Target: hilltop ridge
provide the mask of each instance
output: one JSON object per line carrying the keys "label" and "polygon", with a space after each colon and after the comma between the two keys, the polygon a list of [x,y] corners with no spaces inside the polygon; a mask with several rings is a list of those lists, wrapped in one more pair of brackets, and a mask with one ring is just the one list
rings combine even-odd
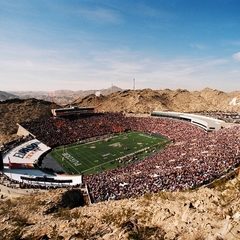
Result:
{"label": "hilltop ridge", "polygon": [[18,95],[19,98],[23,99],[34,98],[43,100],[48,101],[53,101],[58,104],[60,105],[64,105],[69,104],[80,97],[85,97],[91,94],[98,94],[107,95],[113,93],[113,92],[122,91],[122,89],[116,86],[112,86],[112,87],[104,89],[90,90],[75,90],[77,91],[62,89],[63,90],[49,91],[20,91],[10,92],[17,95]]}
{"label": "hilltop ridge", "polygon": [[[183,89],[172,90],[168,89],[162,90],[153,90],[149,89],[135,90],[127,90],[116,92],[106,96],[89,95],[83,98],[79,98],[72,103],[73,105],[84,106],[95,106],[98,111],[124,112],[143,113],[149,113],[155,110],[162,110],[186,112],[213,111],[240,111],[240,96],[240,92],[238,91],[228,93],[214,89],[206,88],[200,91],[190,91]],[[233,101],[234,97],[236,100],[234,105]]]}

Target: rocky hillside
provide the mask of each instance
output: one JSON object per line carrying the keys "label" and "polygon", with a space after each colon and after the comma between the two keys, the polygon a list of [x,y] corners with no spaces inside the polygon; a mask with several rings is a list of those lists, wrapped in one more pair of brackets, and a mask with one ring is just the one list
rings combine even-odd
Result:
{"label": "rocky hillside", "polygon": [[15,99],[11,99],[13,100],[8,100],[1,102],[0,103],[0,144],[6,141],[8,141],[14,139],[17,129],[17,123],[34,119],[41,117],[49,116],[52,112],[50,111],[52,107],[59,107],[58,105],[48,102],[41,100],[31,99],[25,100]]}
{"label": "rocky hillside", "polygon": [[240,183],[238,177],[214,189],[203,188],[195,191],[168,193],[170,192],[162,192],[152,195],[148,194],[137,199],[103,202],[89,206],[72,208],[56,207],[64,194],[64,190],[51,191],[46,193],[13,200],[2,201],[0,205],[0,238],[5,240],[12,239],[95,239],[113,240],[142,239],[159,240],[163,239],[168,240],[180,239],[185,240],[202,240],[204,239],[221,240],[225,239],[232,240],[240,239]]}
{"label": "rocky hillside", "polygon": [[118,111],[140,113],[148,113],[154,110],[161,110],[180,111],[187,112],[210,111],[240,111],[240,92],[234,92],[228,93],[207,88],[200,91],[195,91],[191,92],[187,90],[177,89],[179,90],[154,90],[148,89],[132,91],[134,90],[129,90],[113,93],[107,96],[102,96],[90,95],[86,97],[77,99],[73,104],[81,106],[95,106],[98,111]]}
{"label": "rocky hillside", "polygon": [[7,92],[1,91],[0,92],[0,101],[5,101],[5,100],[18,98],[19,97],[15,95]]}

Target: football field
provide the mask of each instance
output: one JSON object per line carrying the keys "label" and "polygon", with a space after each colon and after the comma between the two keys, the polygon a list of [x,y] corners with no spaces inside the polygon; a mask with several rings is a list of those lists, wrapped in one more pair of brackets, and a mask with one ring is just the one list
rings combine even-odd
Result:
{"label": "football field", "polygon": [[131,159],[134,155],[136,160],[140,159],[151,153],[154,149],[158,150],[162,148],[170,141],[164,137],[137,132],[128,132],[115,135],[110,138],[82,144],[75,144],[62,147],[55,148],[51,153],[52,158],[58,161],[63,168],[67,173],[76,174],[89,174],[98,172],[103,171],[107,169],[115,168],[119,167],[128,163],[127,160]]}

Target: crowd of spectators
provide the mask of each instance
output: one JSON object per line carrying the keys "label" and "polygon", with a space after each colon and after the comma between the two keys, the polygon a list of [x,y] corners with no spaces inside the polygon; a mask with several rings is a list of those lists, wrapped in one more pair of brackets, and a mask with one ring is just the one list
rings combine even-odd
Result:
{"label": "crowd of spectators", "polygon": [[192,188],[208,183],[224,174],[239,165],[240,161],[240,126],[222,129],[218,131],[207,133],[203,130],[186,122],[178,120],[156,117],[126,117],[121,114],[106,114],[98,116],[93,116],[88,118],[71,120],[57,119],[51,118],[47,120],[45,119],[23,124],[23,126],[35,135],[46,144],[52,147],[71,143],[92,137],[121,132],[129,130],[163,135],[169,138],[172,142],[166,148],[142,160],[117,169],[109,170],[96,174],[83,176],[83,180],[88,186],[92,199],[96,202],[111,199],[120,199],[138,196],[150,192],[157,192],[160,190],[178,190]]}
{"label": "crowd of spectators", "polygon": [[109,134],[110,133],[115,133],[122,132],[127,130],[126,118],[121,114],[106,114],[102,115],[92,116],[91,117],[75,119],[74,120],[66,119],[55,118],[41,119],[29,122],[23,123],[21,125],[34,135],[38,137],[36,138],[51,147],[54,147],[74,143],[86,139]]}
{"label": "crowd of spectators", "polygon": [[1,154],[5,154],[21,144],[23,144],[23,143],[31,140],[34,138],[30,135],[28,136],[24,136],[26,137],[20,136],[16,139],[7,143],[3,144],[0,148],[0,151],[3,153]]}
{"label": "crowd of spectators", "polygon": [[[206,133],[200,129],[195,127],[188,123],[162,118],[160,122],[158,118],[126,117],[122,114],[118,113],[107,113],[102,115],[87,117],[89,118],[81,118],[73,120],[56,118],[40,119],[33,121],[20,124],[34,135],[41,141],[47,145],[53,147],[65,145],[91,138],[116,133],[120,133],[129,130],[160,134],[165,136],[172,140],[178,140],[182,139],[182,132],[186,130],[185,134],[192,136],[204,134]],[[171,131],[173,127],[175,131]]]}

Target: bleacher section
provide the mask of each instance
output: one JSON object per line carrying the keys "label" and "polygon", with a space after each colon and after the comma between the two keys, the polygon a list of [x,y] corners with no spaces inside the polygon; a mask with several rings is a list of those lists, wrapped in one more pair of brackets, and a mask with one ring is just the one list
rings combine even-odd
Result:
{"label": "bleacher section", "polygon": [[200,115],[184,113],[176,112],[169,112],[153,111],[151,115],[154,116],[161,117],[174,118],[188,121],[197,126],[202,128],[206,131],[211,131],[218,130],[225,127],[226,123],[224,121],[209,117]]}

